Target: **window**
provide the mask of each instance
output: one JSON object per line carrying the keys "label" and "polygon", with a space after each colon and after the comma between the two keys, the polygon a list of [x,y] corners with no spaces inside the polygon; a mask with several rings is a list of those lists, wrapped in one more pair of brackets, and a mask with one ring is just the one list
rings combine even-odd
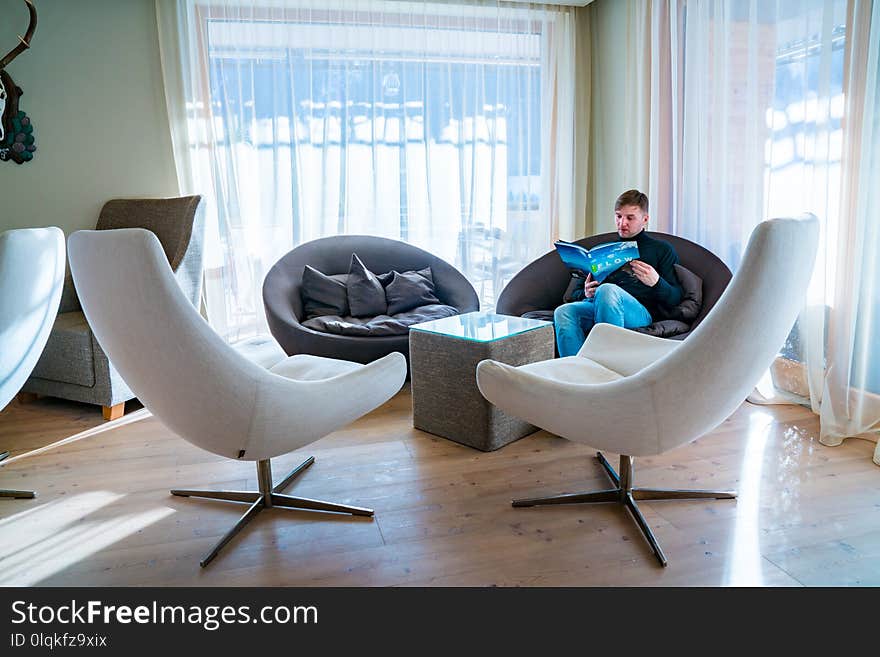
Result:
{"label": "window", "polygon": [[209,232],[214,231],[216,249],[209,250],[205,266],[210,322],[230,339],[245,335],[262,323],[261,279],[267,269],[293,246],[319,237],[344,233],[377,235],[409,241],[457,265],[474,284],[484,308],[491,306],[507,279],[551,244],[549,212],[542,197],[542,106],[542,56],[550,12],[499,8],[452,11],[450,5],[437,5],[435,13],[400,14],[387,11],[301,10],[296,8],[234,17],[225,9],[203,8],[209,113],[191,115],[190,134],[205,134],[211,156],[201,164],[213,181],[216,203]]}

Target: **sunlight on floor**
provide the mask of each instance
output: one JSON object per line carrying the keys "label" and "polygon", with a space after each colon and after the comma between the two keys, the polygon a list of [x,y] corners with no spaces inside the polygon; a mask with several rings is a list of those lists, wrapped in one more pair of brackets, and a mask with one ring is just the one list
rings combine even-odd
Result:
{"label": "sunlight on floor", "polygon": [[116,420],[105,422],[95,427],[88,429],[45,446],[9,458],[3,461],[2,466],[5,467],[19,460],[41,454],[53,449],[121,427],[143,419],[152,417],[152,414],[145,408],[132,412]]}
{"label": "sunlight on floor", "polygon": [[754,409],[749,419],[747,443],[742,459],[742,466],[738,488],[737,511],[731,545],[729,550],[730,558],[724,574],[723,584],[730,586],[761,586],[765,584],[763,573],[759,534],[760,514],[760,501],[764,455],[770,428],[775,419],[770,413]]}
{"label": "sunlight on floor", "polygon": [[139,512],[120,515],[99,513],[102,509],[123,499],[125,495],[104,491],[95,491],[58,499],[24,511],[0,521],[0,586],[34,586],[49,576],[59,573],[105,548],[174,513],[173,509],[166,507],[149,508]]}

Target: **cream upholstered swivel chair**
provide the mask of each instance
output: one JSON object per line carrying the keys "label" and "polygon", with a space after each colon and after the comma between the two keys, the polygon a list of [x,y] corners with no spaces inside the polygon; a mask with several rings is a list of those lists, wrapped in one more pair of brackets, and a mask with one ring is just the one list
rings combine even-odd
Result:
{"label": "cream upholstered swivel chair", "polygon": [[135,394],[158,419],[189,442],[208,451],[231,459],[256,461],[259,491],[219,491],[171,490],[174,495],[210,498],[249,504],[248,510],[200,563],[205,567],[225,544],[261,510],[272,506],[372,516],[373,510],[280,494],[314,459],[310,457],[274,487],[269,459],[313,442],[383,404],[401,388],[407,371],[403,354],[393,353],[367,365],[307,355],[286,356],[278,345],[276,357],[268,358],[264,347],[260,352],[261,365],[228,346],[205,322],[180,289],[155,234],[141,228],[104,231],[78,231],[69,237],[70,266],[85,315],[96,337]]}
{"label": "cream upholstered swivel chair", "polygon": [[[65,243],[63,231],[56,227],[10,230],[0,234],[0,410],[14,397],[31,373],[45,346],[59,307],[65,271]],[[34,498],[34,491],[0,490],[0,497]],[[0,462],[9,455],[7,451],[0,453]]]}
{"label": "cream upholstered swivel chair", "polygon": [[743,402],[784,342],[802,305],[817,249],[819,223],[812,215],[799,219],[774,219],[759,224],[753,232],[738,272],[711,312],[685,341],[680,342],[644,335],[606,324],[595,325],[578,355],[514,367],[488,360],[477,365],[477,383],[483,395],[501,409],[564,438],[621,454],[619,475],[599,452],[597,457],[614,485],[608,490],[515,500],[514,507],[554,504],[616,502],[627,507],[664,567],[667,559],[638,508],[637,500],[733,498],[733,492],[664,490],[634,487],[633,457],[660,454],[690,442],[716,427]]}

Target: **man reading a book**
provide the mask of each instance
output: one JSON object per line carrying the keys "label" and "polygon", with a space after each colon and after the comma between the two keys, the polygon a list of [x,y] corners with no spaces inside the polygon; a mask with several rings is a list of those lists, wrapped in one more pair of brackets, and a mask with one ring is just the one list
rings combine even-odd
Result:
{"label": "man reading a book", "polygon": [[557,345],[560,357],[576,355],[585,341],[588,333],[596,323],[608,323],[627,328],[637,328],[650,325],[660,306],[671,309],[682,300],[682,290],[673,266],[678,262],[677,254],[669,243],[648,236],[644,231],[649,220],[647,195],[634,189],[622,193],[615,202],[615,219],[619,241],[637,241],[639,257],[607,275],[600,285],[591,274],[587,275],[582,288],[577,287],[571,295],[574,300],[557,308],[554,317]]}

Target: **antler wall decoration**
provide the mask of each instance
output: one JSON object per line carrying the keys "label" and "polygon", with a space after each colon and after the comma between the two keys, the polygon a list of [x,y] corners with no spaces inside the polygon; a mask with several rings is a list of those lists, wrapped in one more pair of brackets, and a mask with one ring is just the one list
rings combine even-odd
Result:
{"label": "antler wall decoration", "polygon": [[36,149],[34,142],[33,127],[29,117],[19,107],[19,99],[23,93],[5,69],[17,56],[29,48],[37,25],[36,10],[32,0],[24,0],[28,7],[30,17],[29,24],[24,37],[19,36],[19,43],[0,60],[0,161],[11,161],[21,164],[31,160]]}

